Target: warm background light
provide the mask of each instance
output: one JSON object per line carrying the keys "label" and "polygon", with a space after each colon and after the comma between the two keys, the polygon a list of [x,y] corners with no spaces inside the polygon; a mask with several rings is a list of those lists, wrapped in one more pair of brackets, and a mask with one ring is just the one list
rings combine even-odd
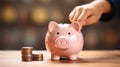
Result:
{"label": "warm background light", "polygon": [[2,17],[4,22],[5,20],[5,23],[9,24],[13,24],[11,23],[15,22],[16,18],[16,12],[13,6],[8,5],[7,7],[6,5],[2,11]]}
{"label": "warm background light", "polygon": [[41,24],[42,26],[46,21],[47,23],[47,21],[49,18],[48,11],[46,7],[42,6],[38,6],[34,7],[34,8],[32,12],[32,18],[36,25],[37,24]]}
{"label": "warm background light", "polygon": [[[93,0],[1,0],[0,3],[0,50],[15,50],[22,49],[20,48],[26,46],[31,47],[35,48],[33,49],[45,50],[45,37],[48,27],[47,29],[48,24],[51,20],[54,21],[56,21],[58,23],[70,23],[69,19],[68,18],[69,13],[75,8],[73,7],[80,5],[85,4],[92,1]],[[106,22],[102,22],[98,21],[98,23],[88,26],[83,27],[82,31],[84,36],[84,49],[87,50],[115,50],[120,49],[120,19],[113,19],[113,20]]]}

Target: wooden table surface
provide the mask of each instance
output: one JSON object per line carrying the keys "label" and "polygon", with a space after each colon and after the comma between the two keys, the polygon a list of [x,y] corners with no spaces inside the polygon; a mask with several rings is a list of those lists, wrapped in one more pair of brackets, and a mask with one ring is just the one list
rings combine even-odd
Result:
{"label": "wooden table surface", "polygon": [[50,60],[50,56],[49,52],[45,51],[37,51],[37,50],[35,51],[34,49],[33,53],[43,53],[44,59],[43,61],[39,61],[25,62],[21,61],[21,51],[11,51],[7,50],[7,51],[2,50],[1,52],[0,50],[0,67],[120,67],[120,50],[114,50],[108,51],[104,50],[100,51],[93,51],[87,50],[81,51],[78,55],[78,60],[76,61],[63,60],[57,61],[52,61]]}

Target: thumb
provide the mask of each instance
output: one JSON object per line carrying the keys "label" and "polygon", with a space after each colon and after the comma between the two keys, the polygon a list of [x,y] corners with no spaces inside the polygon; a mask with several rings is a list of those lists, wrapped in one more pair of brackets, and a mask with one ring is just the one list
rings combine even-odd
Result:
{"label": "thumb", "polygon": [[89,17],[83,21],[82,20],[83,26],[85,26],[90,25],[96,23],[98,20],[99,22],[99,20],[101,16],[91,16]]}

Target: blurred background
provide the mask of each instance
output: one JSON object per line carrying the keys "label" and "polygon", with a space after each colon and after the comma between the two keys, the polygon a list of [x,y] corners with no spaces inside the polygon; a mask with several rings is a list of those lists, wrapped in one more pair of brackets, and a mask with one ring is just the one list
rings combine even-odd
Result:
{"label": "blurred background", "polygon": [[[93,0],[0,0],[0,50],[18,50],[22,48],[20,47],[30,46],[37,50],[45,50],[45,37],[47,30],[48,23],[52,20],[57,22],[58,23],[70,23],[69,19],[68,21],[68,16],[74,7],[79,5],[91,2]],[[103,22],[94,24],[89,26],[83,27],[82,32],[83,32],[84,40],[84,50],[116,50],[120,49],[120,19],[114,19],[110,21],[105,23]]]}

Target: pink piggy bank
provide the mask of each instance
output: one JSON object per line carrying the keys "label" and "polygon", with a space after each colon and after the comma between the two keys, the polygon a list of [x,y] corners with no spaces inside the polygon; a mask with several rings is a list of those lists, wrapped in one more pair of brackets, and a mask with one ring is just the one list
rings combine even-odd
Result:
{"label": "pink piggy bank", "polygon": [[48,31],[46,35],[45,41],[46,47],[47,50],[50,51],[51,55],[51,60],[60,60],[61,57],[65,57],[69,59],[70,60],[77,60],[77,54],[82,50],[83,46],[83,36],[80,30],[82,29],[82,27],[79,23],[75,22],[70,24],[57,24],[56,22],[52,21],[51,21],[48,26]]}

